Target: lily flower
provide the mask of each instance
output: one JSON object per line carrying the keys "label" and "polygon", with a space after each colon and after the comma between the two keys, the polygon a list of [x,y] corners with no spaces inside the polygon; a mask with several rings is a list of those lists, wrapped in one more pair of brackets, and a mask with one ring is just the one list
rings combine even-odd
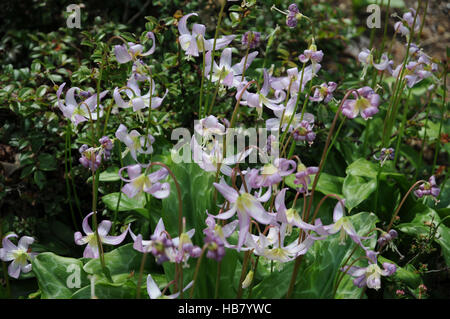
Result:
{"label": "lily flower", "polygon": [[208,248],[207,258],[214,259],[219,262],[225,255],[225,247],[232,248],[232,244],[231,246],[226,239],[233,233],[237,225],[238,220],[233,221],[229,223],[222,227],[221,225],[217,224],[213,216],[207,212],[208,216],[205,221],[207,226],[203,231],[205,235],[204,241]]}
{"label": "lily flower", "polygon": [[245,149],[235,155],[231,155],[223,159],[223,148],[221,144],[216,139],[212,144],[207,145],[207,149],[204,149],[198,142],[194,135],[191,140],[191,148],[193,152],[193,158],[194,162],[198,164],[202,169],[208,172],[217,172],[220,163],[220,170],[223,174],[227,176],[231,176],[232,170],[230,166],[242,161],[253,151],[253,148]]}
{"label": "lily flower", "polygon": [[15,279],[19,278],[21,272],[26,273],[30,272],[32,269],[32,264],[28,263],[38,254],[36,253],[32,253],[28,246],[34,242],[34,238],[28,236],[24,236],[19,239],[17,246],[11,242],[9,238],[16,237],[19,237],[13,233],[6,236],[2,239],[2,248],[0,248],[0,259],[5,262],[12,261],[8,268],[8,275]]}
{"label": "lily flower", "polygon": [[279,183],[284,179],[282,178],[289,175],[296,169],[296,165],[295,161],[282,158],[278,158],[273,161],[273,163],[269,163],[263,166],[260,171],[261,177],[262,175],[261,182],[261,186],[268,187]]}
{"label": "lily flower", "polygon": [[[162,293],[158,286],[150,274],[149,274],[147,278],[147,291],[150,298],[151,299],[177,299],[180,294],[180,292],[174,293],[176,294],[166,295],[162,295]],[[184,292],[189,289],[193,284],[193,280],[189,283],[183,288],[183,292]]]}
{"label": "lily flower", "polygon": [[322,102],[326,104],[328,103],[332,100],[333,96],[332,92],[333,93],[336,89],[338,85],[334,82],[328,82],[328,84],[326,83],[322,83],[320,87],[315,89],[313,96],[310,97],[310,100],[315,102],[319,102],[324,101]]}
{"label": "lily flower", "polygon": [[246,244],[246,249],[254,249],[253,252],[255,255],[262,256],[270,260],[279,261],[277,262],[285,263],[293,260],[299,256],[307,253],[308,249],[312,246],[315,241],[312,236],[309,236],[304,240],[299,243],[298,239],[296,238],[289,244],[285,246],[284,242],[286,234],[286,224],[283,224],[279,227],[274,227],[270,229],[267,238],[263,233],[258,236],[252,235],[248,236]]}
{"label": "lily flower", "polygon": [[369,251],[367,252],[369,263],[367,267],[347,266],[341,269],[341,271],[347,271],[347,275],[348,274],[355,278],[353,282],[357,287],[361,288],[365,286],[372,289],[378,290],[381,286],[381,276],[389,276],[393,275],[396,271],[396,267],[394,264],[386,262],[382,264],[383,266],[383,271],[378,265],[376,256],[377,254]]}
{"label": "lily flower", "polygon": [[[265,106],[274,111],[282,111],[285,107],[279,104],[285,100],[286,94],[282,91],[275,91],[275,99],[268,98],[270,91],[270,77],[266,69],[264,69],[264,82],[262,87],[260,91],[256,93],[251,93],[246,90],[243,92],[242,97],[240,103],[242,105],[246,105],[253,108],[257,108],[259,114],[261,117],[263,106]],[[238,99],[244,87],[243,82],[238,89],[237,95],[234,96]]]}
{"label": "lily flower", "polygon": [[[289,90],[289,84],[290,86],[290,92],[292,96],[296,95],[299,91],[303,92],[307,83],[313,79],[321,68],[321,64],[317,63],[314,66],[310,65],[304,68],[303,73],[303,80],[302,77],[302,71],[299,71],[298,68],[292,68],[287,70],[288,77],[281,77],[277,78],[275,77],[271,77],[270,85],[276,92],[280,90]],[[291,80],[293,81],[291,84]]]}
{"label": "lily flower", "polygon": [[370,237],[363,237],[358,235],[355,230],[353,225],[348,217],[344,216],[345,207],[344,209],[345,199],[337,203],[334,209],[333,214],[333,218],[334,224],[325,226],[325,230],[327,230],[329,234],[335,234],[340,232],[340,241],[343,245],[347,235],[349,235],[352,240],[357,244],[367,251],[368,249],[362,244],[361,240],[372,238]]}
{"label": "lily flower", "polygon": [[[297,113],[293,116],[297,98],[296,94],[289,99],[289,100],[284,111],[280,110],[273,111],[277,118],[271,118],[266,121],[266,128],[269,130],[279,130],[280,126],[282,131],[288,130],[288,132],[291,132],[299,127],[301,123],[301,113]],[[314,123],[314,115],[306,112],[305,111],[302,121],[305,121],[311,124]],[[294,117],[288,129],[289,122],[292,116]]]}
{"label": "lily flower", "polygon": [[244,64],[246,63],[245,69],[248,69],[254,59],[258,54],[258,52],[252,52],[248,54],[247,61],[245,63],[245,57],[238,63],[232,66],[232,48],[226,48],[222,51],[220,61],[218,66],[214,60],[213,62],[211,55],[211,51],[208,51],[205,57],[205,77],[209,77],[209,73],[211,69],[211,62],[213,65],[213,73],[211,77],[211,81],[214,82],[220,81],[225,86],[230,88],[233,87],[238,87],[241,83],[242,74],[244,69]]}
{"label": "lily flower", "polygon": [[313,41],[309,48],[306,50],[304,50],[303,54],[299,55],[299,59],[301,63],[306,63],[311,60],[312,65],[312,69],[313,73],[315,73],[319,70],[317,70],[317,66],[322,60],[324,55],[322,50],[317,51],[317,47],[314,42],[314,38]]}
{"label": "lily flower", "polygon": [[[137,153],[142,154],[151,154],[153,151],[152,143],[153,144],[155,140],[153,136],[149,134],[147,137],[141,136],[139,132],[135,130],[133,130],[128,133],[127,127],[121,123],[115,134],[116,138],[123,142],[127,147],[127,151],[129,151],[133,159],[137,162]],[[144,146],[146,149],[144,150]]]}
{"label": "lily flower", "polygon": [[[83,219],[82,227],[84,232],[87,236],[83,236],[81,232],[76,232],[74,235],[75,243],[78,245],[83,245],[87,244],[83,254],[84,258],[99,258],[99,248],[97,244],[97,237],[95,232],[91,228],[88,223],[89,216],[93,216],[94,212],[92,212]],[[108,220],[103,220],[98,226],[98,234],[100,241],[105,244],[112,245],[117,245],[121,243],[125,238],[129,230],[129,226],[121,235],[117,236],[107,236],[111,228],[112,222]]]}
{"label": "lily flower", "polygon": [[[168,173],[167,169],[162,168],[152,173],[148,174],[147,176],[147,172],[141,173],[142,169],[141,165],[137,164],[121,168],[119,171],[119,176],[122,180],[126,182],[127,184],[123,186],[122,191],[125,194],[130,198],[132,198],[145,192],[152,195],[157,198],[160,199],[168,197],[170,193],[170,184],[166,182],[167,183],[160,183],[159,181],[167,177]],[[129,179],[125,179],[122,175],[122,170],[127,169]]]}
{"label": "lily flower", "polygon": [[[179,20],[178,24],[178,28],[180,35],[179,39],[181,47],[189,56],[193,56],[198,57],[200,52],[206,51],[212,51],[214,43],[214,39],[206,40],[205,37],[205,33],[206,29],[205,25],[199,24],[194,24],[191,33],[187,27],[187,19],[192,16],[198,16],[198,13],[191,13],[184,16]],[[229,35],[216,39],[216,44],[215,49],[221,49],[227,46],[235,37],[235,35]]]}
{"label": "lily flower", "polygon": [[230,219],[237,211],[239,222],[239,236],[237,248],[239,251],[245,241],[249,228],[251,222],[251,218],[253,218],[258,222],[262,224],[269,224],[275,219],[271,214],[267,213],[261,203],[252,195],[248,193],[243,193],[241,194],[233,188],[227,185],[222,177],[220,183],[212,183],[216,188],[224,197],[230,203],[231,207],[229,210],[221,214],[214,216],[214,218],[222,220]]}
{"label": "lily flower", "polygon": [[120,45],[114,45],[114,51],[117,61],[121,64],[126,63],[133,60],[134,61],[140,57],[144,57],[150,55],[154,53],[156,44],[155,37],[153,32],[148,32],[146,36],[152,40],[152,47],[147,51],[143,53],[144,47],[142,44],[136,44],[132,42],[128,42],[128,47],[126,44]]}
{"label": "lily flower", "polygon": [[418,198],[422,198],[424,196],[430,196],[436,200],[436,199],[438,195],[439,197],[440,189],[436,183],[435,177],[434,175],[430,177],[428,182],[422,183],[419,187],[419,189],[415,190],[414,193]]}
{"label": "lily flower", "polygon": [[312,225],[307,223],[302,220],[299,214],[296,209],[292,208],[288,209],[285,204],[285,196],[287,188],[283,188],[277,195],[275,199],[275,208],[277,212],[276,220],[281,223],[287,225],[287,232],[290,233],[293,226],[300,228],[304,230],[313,231],[317,233],[321,236],[325,236],[329,234],[321,223],[320,219],[316,219],[316,225]]}
{"label": "lily flower", "polygon": [[298,192],[303,193],[309,194],[308,189],[308,187],[311,182],[310,175],[312,175],[317,174],[318,170],[318,167],[306,167],[303,163],[299,163],[297,167],[297,174],[296,172],[295,177],[294,184],[301,186],[297,189]]}
{"label": "lily flower", "polygon": [[[97,106],[99,109],[99,117],[103,117],[103,105],[97,105],[97,94],[93,94],[84,101],[78,103],[75,97],[75,92],[82,92],[78,87],[73,87],[68,90],[65,97],[65,104],[60,99],[61,95],[66,83],[65,82],[60,85],[57,91],[58,106],[61,111],[66,118],[71,120],[72,123],[76,126],[80,123],[87,121],[91,119],[94,121],[97,120]],[[109,92],[106,90],[100,93],[100,100]]]}
{"label": "lily flower", "polygon": [[[141,110],[150,106],[150,91],[144,95],[142,95],[137,79],[140,76],[132,76],[127,83],[127,88],[122,89],[116,88],[114,89],[113,96],[116,103],[120,108],[127,108],[132,107],[133,111],[137,112]],[[161,105],[167,94],[168,90],[166,89],[165,93],[162,98],[156,96],[155,82],[152,79],[151,102],[151,109],[156,109]],[[123,90],[130,100],[127,102],[124,101],[120,94]]]}
{"label": "lily flower", "polygon": [[374,90],[367,86],[357,90],[358,94],[357,95],[354,91],[353,94],[356,100],[348,99],[344,102],[342,110],[342,114],[352,119],[356,117],[360,114],[362,118],[366,120],[369,119],[379,111],[378,107],[380,103],[380,95],[376,94]]}

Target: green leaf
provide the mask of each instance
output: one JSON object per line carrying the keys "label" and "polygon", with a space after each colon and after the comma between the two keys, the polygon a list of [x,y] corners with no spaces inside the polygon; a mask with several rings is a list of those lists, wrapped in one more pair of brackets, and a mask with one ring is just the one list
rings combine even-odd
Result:
{"label": "green leaf", "polygon": [[41,191],[44,188],[46,179],[44,173],[41,171],[38,170],[34,172],[34,180],[36,184],[39,188]]}
{"label": "green leaf", "polygon": [[[344,179],[343,177],[336,176],[329,174],[325,173],[321,173],[320,177],[316,186],[316,190],[326,195],[331,194],[335,194],[342,197],[342,186]],[[298,185],[294,183],[295,178],[294,174],[285,177],[285,184],[294,189],[298,188]],[[309,186],[309,190],[313,189],[312,188],[312,183],[316,175],[310,175],[311,182]]]}
{"label": "green leaf", "polygon": [[51,171],[56,170],[57,166],[57,163],[54,157],[51,155],[47,153],[42,153],[38,156],[39,168],[40,169],[44,171]]}
{"label": "green leaf", "polygon": [[[81,260],[59,256],[48,252],[44,252],[35,257],[32,263],[33,271],[37,277],[39,286],[42,293],[41,297],[44,299],[51,299],[70,298],[75,291],[81,287],[86,286],[89,282],[86,274],[83,270],[83,264]],[[76,284],[74,278],[78,271],[80,275],[80,287],[69,288],[70,284]]]}
{"label": "green leaf", "polygon": [[345,205],[350,210],[357,206],[366,199],[375,191],[377,186],[376,179],[369,179],[359,176],[348,175],[344,180],[343,189],[343,194],[346,200]]}
{"label": "green leaf", "polygon": [[[145,206],[145,197],[143,194],[135,196],[134,198],[130,198],[126,195],[123,192],[120,196],[120,200],[118,212],[127,211],[135,211],[147,218],[149,218],[149,213]],[[112,211],[116,211],[118,200],[119,202],[119,192],[114,192],[116,193],[111,193],[104,196],[102,198],[103,203],[107,206],[108,209]]]}
{"label": "green leaf", "polygon": [[[141,262],[144,255],[133,248],[133,243],[129,243],[104,254],[104,258],[106,266],[109,270],[111,276],[118,281],[123,281],[123,277],[116,275],[124,275],[129,276],[132,272],[139,273]],[[92,259],[86,263],[83,268],[86,273],[94,274],[100,277],[104,277],[100,261],[99,259]],[[146,261],[147,269],[152,263],[152,257],[147,256]]]}

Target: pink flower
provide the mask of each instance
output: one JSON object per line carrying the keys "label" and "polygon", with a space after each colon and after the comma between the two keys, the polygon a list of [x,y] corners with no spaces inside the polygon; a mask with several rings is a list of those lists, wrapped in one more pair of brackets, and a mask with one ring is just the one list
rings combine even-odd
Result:
{"label": "pink flower", "polygon": [[[82,227],[84,232],[87,236],[83,236],[81,232],[76,232],[74,235],[75,243],[78,245],[83,245],[87,244],[83,254],[83,258],[99,258],[99,248],[97,244],[97,237],[95,232],[91,228],[88,223],[88,218],[94,214],[94,212],[92,212],[83,219]],[[103,220],[98,226],[98,234],[100,241],[105,244],[112,245],[117,245],[121,243],[125,238],[127,233],[128,233],[129,227],[119,236],[108,236],[112,223],[111,221],[107,220]]]}

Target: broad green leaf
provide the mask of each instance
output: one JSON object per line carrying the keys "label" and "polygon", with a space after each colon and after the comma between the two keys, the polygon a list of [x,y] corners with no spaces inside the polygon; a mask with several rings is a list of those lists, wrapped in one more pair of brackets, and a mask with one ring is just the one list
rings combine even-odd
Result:
{"label": "broad green leaf", "polygon": [[[337,176],[332,175],[325,173],[321,173],[316,187],[316,191],[320,192],[326,195],[331,194],[335,194],[342,197],[342,186],[344,178]],[[298,185],[294,183],[295,177],[295,173],[285,178],[285,184],[294,189],[298,188]],[[309,190],[311,190],[313,181],[314,181],[315,175],[310,175],[311,182],[309,186]]]}
{"label": "broad green leaf", "polygon": [[[42,253],[35,257],[32,264],[33,270],[37,278],[40,289],[42,293],[41,297],[44,299],[51,299],[70,298],[76,290],[87,285],[89,281],[86,274],[83,269],[83,264],[81,260],[59,256],[52,253],[46,252],[47,253]],[[77,284],[75,276],[76,277],[79,272],[80,278],[80,287],[72,286]]]}
{"label": "broad green leaf", "polygon": [[34,180],[36,184],[39,188],[41,191],[44,188],[46,179],[44,173],[38,170],[34,172]]}
{"label": "broad green leaf", "polygon": [[397,269],[394,275],[393,276],[394,279],[402,282],[406,284],[412,289],[416,289],[422,282],[421,276],[420,275],[416,270],[413,265],[409,264],[404,267],[400,267],[394,262],[383,257],[384,256],[380,256],[379,255],[378,260],[381,264],[385,262],[391,263],[396,265]]}
{"label": "broad green leaf", "polygon": [[344,179],[343,190],[343,194],[346,200],[345,205],[350,210],[358,205],[365,200],[375,191],[377,186],[376,179],[369,179],[359,176],[349,175]]}
{"label": "broad green leaf", "polygon": [[[120,200],[118,212],[127,211],[135,211],[147,218],[149,218],[149,214],[147,209],[145,207],[145,196],[137,196],[133,198],[130,198],[126,195],[123,192],[120,196]],[[116,211],[118,200],[119,202],[119,192],[114,192],[116,193],[111,193],[106,195],[102,197],[102,200],[109,210]]]}
{"label": "broad green leaf", "polygon": [[[120,279],[124,277],[114,277],[118,275],[122,275],[131,276],[132,272],[139,273],[140,266],[143,258],[143,254],[134,249],[132,243],[129,243],[104,254],[104,258],[106,266],[109,270],[111,276],[115,279]],[[104,277],[102,270],[101,264],[99,259],[92,259],[86,263],[83,268],[86,273],[94,274],[100,277]],[[146,256],[146,269],[153,264],[153,256]]]}

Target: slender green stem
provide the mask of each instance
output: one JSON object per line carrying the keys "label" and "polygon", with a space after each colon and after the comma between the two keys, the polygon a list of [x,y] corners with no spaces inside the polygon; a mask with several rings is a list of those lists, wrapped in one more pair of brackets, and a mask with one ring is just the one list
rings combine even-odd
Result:
{"label": "slender green stem", "polygon": [[142,280],[144,268],[146,260],[147,254],[148,254],[146,250],[143,254],[143,255],[140,266],[139,274],[136,291],[136,298],[139,299],[140,299],[141,291]]}
{"label": "slender green stem", "polygon": [[214,299],[217,299],[219,295],[220,278],[221,276],[221,265],[222,261],[219,261],[217,264],[217,270],[216,279],[215,290]]}
{"label": "slender green stem", "polygon": [[212,112],[213,106],[215,102],[220,86],[221,79],[218,79],[215,89],[213,97],[210,104],[209,109],[207,114],[210,115]]}
{"label": "slender green stem", "polygon": [[339,286],[346,273],[347,273],[354,264],[360,260],[367,259],[370,261],[370,259],[369,258],[365,256],[361,256],[361,257],[356,258],[346,269],[343,274],[338,281],[335,286],[333,293],[333,299],[334,299],[337,292]]}
{"label": "slender green stem", "polygon": [[[2,262],[2,271],[6,285],[7,299],[11,298],[11,290],[10,283],[7,269],[6,264],[3,260]],[[2,246],[3,234],[3,217],[2,219],[0,215],[0,246]]]}
{"label": "slender green stem", "polygon": [[[123,181],[121,178],[120,182],[120,186],[118,200],[114,214],[112,226],[112,231],[115,232],[115,228],[117,221],[117,217],[120,205],[122,195]],[[119,143],[117,143],[118,155],[120,162],[120,167],[124,167],[123,162],[121,148],[121,144]]]}
{"label": "slender green stem", "polygon": [[72,200],[70,186],[69,181],[68,160],[68,148],[70,148],[70,139],[69,124],[67,124],[66,127],[65,151],[64,153],[65,157],[64,161],[65,171],[65,178],[66,188],[69,206],[74,227],[75,230],[78,230],[78,228],[72,204]]}
{"label": "slender green stem", "polygon": [[397,139],[397,142],[395,150],[396,150],[394,160],[394,167],[395,167],[397,162],[400,151],[400,143],[403,137],[405,125],[407,117],[408,110],[408,106],[412,90],[413,89],[409,89],[409,93],[408,94],[407,99],[403,104],[404,106],[403,111],[403,115],[401,124],[399,132]]}
{"label": "slender green stem", "polygon": [[408,196],[411,192],[417,185],[427,181],[421,180],[419,180],[410,187],[410,188],[403,198],[393,215],[387,229],[387,233],[390,230],[395,220],[395,219],[404,203]]}
{"label": "slender green stem", "polygon": [[[245,77],[245,73],[247,68],[247,62],[250,48],[250,44],[247,47],[243,68],[241,79],[241,81],[243,81]],[[250,40],[248,41],[250,42]]]}
{"label": "slender green stem", "polygon": [[[205,61],[205,50],[203,50],[202,59],[202,69],[201,84],[200,89],[199,104],[199,108],[198,115],[200,119],[202,116],[202,106],[203,92],[205,76],[205,66],[206,62]],[[204,41],[203,43],[203,48],[204,46]],[[212,61],[211,64],[214,64]],[[213,57],[210,58],[213,59]]]}
{"label": "slender green stem", "polygon": [[241,274],[239,282],[239,284],[237,296],[236,298],[239,299],[242,297],[243,290],[242,286],[242,282],[243,282],[246,275],[246,272],[249,260],[250,260],[251,251],[246,251],[244,255],[244,257]]}
{"label": "slender green stem", "polygon": [[447,88],[446,84],[448,67],[448,62],[447,60],[444,66],[444,72],[443,77],[444,75],[443,86],[443,96],[441,113],[441,117],[438,134],[436,143],[436,147],[434,156],[433,165],[433,176],[437,168],[436,167],[437,159],[440,149],[441,139],[441,135],[443,123],[445,117],[446,103],[446,94]]}
{"label": "slender green stem", "polygon": [[425,145],[427,141],[427,133],[428,133],[427,129],[429,117],[430,109],[431,109],[430,105],[432,93],[430,92],[428,97],[428,101],[426,105],[426,109],[427,109],[424,127],[424,136],[421,144],[421,148],[419,156],[419,163],[414,178],[415,181],[421,172],[422,170],[422,166],[423,156]]}

